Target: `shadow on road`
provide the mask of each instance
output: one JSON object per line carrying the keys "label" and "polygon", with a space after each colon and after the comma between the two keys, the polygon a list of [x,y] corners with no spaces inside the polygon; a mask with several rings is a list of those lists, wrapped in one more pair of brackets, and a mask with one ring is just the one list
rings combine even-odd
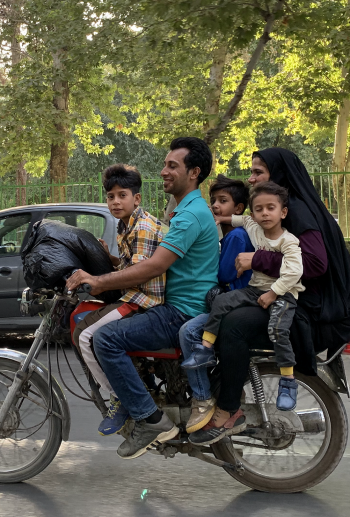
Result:
{"label": "shadow on road", "polygon": [[[221,501],[218,501],[218,508],[214,510],[204,511],[200,512],[202,517],[252,517],[279,517],[284,514],[290,517],[318,517],[322,516],[333,517],[339,517],[339,514],[325,502],[312,495],[306,493],[288,494],[272,494],[264,493],[248,490],[248,491],[235,497],[225,508],[220,510]],[[182,501],[180,506],[163,494],[159,495],[151,491],[143,497],[143,499],[133,504],[134,507],[130,514],[140,517],[160,517],[164,515],[170,516],[193,517],[194,513],[193,501],[189,501],[189,506],[188,511],[184,510],[184,501]]]}
{"label": "shadow on road", "polygon": [[[0,501],[2,498],[4,502],[0,502],[0,508],[5,502],[10,506],[17,509],[16,515],[20,516],[21,512],[20,508],[22,508],[23,516],[28,517],[33,515],[37,517],[41,516],[60,517],[67,517],[61,510],[55,499],[39,488],[30,483],[24,483],[0,485]],[[11,515],[9,512],[2,514],[0,509],[0,515]],[[15,504],[11,505],[11,499]]]}
{"label": "shadow on road", "polygon": [[293,517],[310,517],[317,516],[338,517],[339,513],[325,502],[314,496],[308,493],[284,494],[269,494],[250,490],[231,500],[233,501],[224,509],[216,514],[221,517],[238,516],[244,515],[244,517],[256,516],[279,516],[284,514]]}

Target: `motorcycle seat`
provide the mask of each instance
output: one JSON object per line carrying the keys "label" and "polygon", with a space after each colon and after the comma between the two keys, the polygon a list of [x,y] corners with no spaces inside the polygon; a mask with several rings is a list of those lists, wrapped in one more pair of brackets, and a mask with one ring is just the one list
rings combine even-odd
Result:
{"label": "motorcycle seat", "polygon": [[177,359],[180,357],[181,353],[181,349],[179,348],[163,348],[165,349],[160,349],[156,351],[142,351],[128,352],[127,355],[133,357],[145,357],[152,358],[173,359]]}

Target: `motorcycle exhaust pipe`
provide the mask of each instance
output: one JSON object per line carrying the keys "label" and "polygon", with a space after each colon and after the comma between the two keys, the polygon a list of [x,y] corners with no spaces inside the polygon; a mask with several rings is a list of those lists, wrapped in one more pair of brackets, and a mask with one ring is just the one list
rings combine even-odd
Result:
{"label": "motorcycle exhaust pipe", "polygon": [[322,409],[309,409],[305,410],[295,411],[301,421],[304,428],[304,433],[312,433],[316,434],[325,431],[326,428],[324,415]]}

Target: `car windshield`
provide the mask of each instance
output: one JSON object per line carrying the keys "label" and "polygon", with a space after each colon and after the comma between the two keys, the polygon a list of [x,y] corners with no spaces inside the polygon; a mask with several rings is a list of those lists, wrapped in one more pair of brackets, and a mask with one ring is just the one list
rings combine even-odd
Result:
{"label": "car windshield", "polygon": [[23,214],[19,215],[13,215],[0,218],[0,254],[19,254],[22,246],[25,235],[26,235],[31,218],[31,214]]}
{"label": "car windshield", "polygon": [[97,238],[102,238],[105,228],[106,224],[106,220],[104,216],[100,214],[96,214],[79,212],[67,211],[64,210],[60,211],[53,211],[46,214],[45,219],[56,220],[76,227],[85,229],[91,233]]}

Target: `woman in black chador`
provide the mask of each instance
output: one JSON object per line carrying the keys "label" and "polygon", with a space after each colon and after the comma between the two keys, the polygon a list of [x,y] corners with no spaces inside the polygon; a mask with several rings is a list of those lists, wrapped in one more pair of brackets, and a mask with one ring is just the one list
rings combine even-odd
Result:
{"label": "woman in black chador", "polygon": [[[262,181],[270,180],[289,189],[289,210],[283,226],[299,239],[302,252],[303,272],[302,282],[306,288],[305,292],[300,294],[290,336],[294,350],[297,364],[295,369],[307,375],[317,375],[315,353],[328,349],[328,356],[350,340],[350,259],[341,230],[319,197],[303,164],[295,154],[282,148],[271,148],[253,153],[252,174],[248,181],[253,185]],[[208,425],[197,433],[201,433],[200,442],[208,442],[211,428],[215,427],[215,434],[218,435],[218,430],[231,425],[240,407],[240,401],[249,366],[249,349],[272,349],[267,332],[269,313],[262,308],[245,307],[234,310],[224,318],[220,329],[219,346],[221,373],[221,389],[217,404],[218,408]],[[246,253],[238,256],[236,265],[239,272],[252,268],[273,277],[278,277],[282,259],[282,254],[259,250],[254,253]]]}

